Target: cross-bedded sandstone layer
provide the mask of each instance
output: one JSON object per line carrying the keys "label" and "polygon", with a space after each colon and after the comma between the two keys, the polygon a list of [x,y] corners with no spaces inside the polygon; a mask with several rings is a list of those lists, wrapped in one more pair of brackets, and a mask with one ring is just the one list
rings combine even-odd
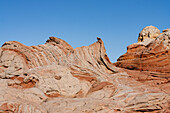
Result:
{"label": "cross-bedded sandstone layer", "polygon": [[170,73],[170,29],[163,30],[162,34],[157,28],[152,26],[148,26],[141,31],[141,33],[139,33],[138,42],[128,46],[127,48],[127,52],[123,55],[119,57],[117,62],[115,64],[116,66],[125,68],[127,69],[145,71],[149,71],[165,73]]}
{"label": "cross-bedded sandstone layer", "polygon": [[[67,42],[58,38],[50,37],[45,44],[36,46],[27,46],[15,41],[5,42],[0,49],[0,112],[8,113],[12,112],[17,113],[86,113],[130,113],[134,112],[138,113],[143,112],[170,112],[170,92],[166,90],[168,87],[168,74],[161,73],[154,74],[156,77],[151,76],[152,72],[146,72],[134,71],[115,67],[110,61],[107,56],[103,41],[98,37],[96,42],[90,45],[73,49]],[[159,80],[160,84],[155,85]],[[150,79],[153,79],[153,83]]]}

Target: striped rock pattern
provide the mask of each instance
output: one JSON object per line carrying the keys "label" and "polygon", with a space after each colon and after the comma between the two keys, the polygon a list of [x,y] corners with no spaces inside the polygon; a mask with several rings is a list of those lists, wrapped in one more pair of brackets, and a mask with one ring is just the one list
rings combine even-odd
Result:
{"label": "striped rock pattern", "polygon": [[118,113],[122,112],[127,113],[138,112],[170,112],[169,106],[170,104],[170,97],[168,92],[163,91],[158,87],[154,87],[148,83],[144,83],[132,77],[134,72],[129,72],[116,67],[112,64],[107,56],[103,41],[99,38],[97,38],[98,41],[88,46],[73,49],[67,42],[58,38],[50,37],[45,44],[36,46],[27,46],[15,41],[11,41],[4,43],[0,49],[0,112],[9,113],[72,113],[70,112],[77,113]]}
{"label": "striped rock pattern", "polygon": [[[118,67],[120,67],[133,70],[148,71],[158,72],[165,73],[170,73],[170,29],[167,29],[162,32],[164,33],[160,33],[158,36],[158,29],[152,26],[150,26],[143,29],[139,36],[139,39],[141,39],[141,34],[145,34],[143,37],[142,42],[140,41],[137,43],[132,44],[127,47],[127,52],[123,55],[119,57],[117,62],[114,64]],[[144,31],[148,31],[144,33],[143,33]],[[158,37],[154,38],[154,36],[156,36]],[[149,33],[151,34],[153,35],[149,35]],[[156,31],[153,30],[157,29],[156,30]],[[148,30],[145,29],[150,29]],[[154,34],[155,32],[155,35]]]}

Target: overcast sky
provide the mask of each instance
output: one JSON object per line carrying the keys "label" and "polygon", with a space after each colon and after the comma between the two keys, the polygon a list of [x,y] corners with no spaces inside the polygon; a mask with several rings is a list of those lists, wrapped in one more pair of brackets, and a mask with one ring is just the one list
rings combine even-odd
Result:
{"label": "overcast sky", "polygon": [[62,39],[66,41],[74,48],[83,46],[87,46],[97,41],[95,37],[99,37],[103,40],[109,57],[112,62],[115,62],[118,57],[126,52],[126,47],[131,44],[137,42],[137,38],[140,31],[146,26],[151,25],[155,26],[162,31],[163,29],[170,28],[170,0],[0,0],[0,46],[7,41],[18,41],[28,46],[32,45],[36,45],[45,43],[49,36],[54,36]]}

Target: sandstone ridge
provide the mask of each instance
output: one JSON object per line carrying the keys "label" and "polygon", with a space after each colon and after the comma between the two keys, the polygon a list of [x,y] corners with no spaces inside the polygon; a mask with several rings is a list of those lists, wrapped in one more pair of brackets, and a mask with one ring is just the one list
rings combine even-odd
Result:
{"label": "sandstone ridge", "polygon": [[[168,85],[169,81],[168,76],[168,72],[166,68],[157,72],[153,71],[143,72],[136,70],[136,71],[123,68],[119,68],[120,63],[112,64],[107,56],[103,41],[98,37],[96,42],[90,45],[73,49],[72,46],[63,40],[55,37],[50,37],[45,44],[34,46],[27,46],[15,41],[11,41],[4,43],[0,49],[0,112],[9,113],[72,113],[124,113],[157,112],[163,112],[167,113],[170,112],[169,105],[170,107],[170,93],[168,90]],[[161,35],[163,37],[156,41],[164,40],[165,36],[169,31],[167,28]],[[136,44],[142,45],[143,41]],[[134,78],[137,73],[138,77]],[[165,51],[169,51],[167,47]],[[156,77],[150,76],[152,75],[156,75]]]}

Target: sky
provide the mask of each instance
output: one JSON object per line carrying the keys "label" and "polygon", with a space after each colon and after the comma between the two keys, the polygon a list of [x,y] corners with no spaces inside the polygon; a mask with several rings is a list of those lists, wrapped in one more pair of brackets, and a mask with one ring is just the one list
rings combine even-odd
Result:
{"label": "sky", "polygon": [[126,47],[129,45],[137,42],[138,35],[141,30],[145,27],[151,25],[155,26],[162,31],[163,29],[170,28],[170,0],[0,0],[0,46],[7,41],[17,41],[22,43],[28,46],[35,45],[44,44],[50,36],[54,36],[62,39],[69,43],[73,48],[75,48],[83,46],[87,46],[97,41],[96,37],[100,37],[104,42],[107,54],[112,62],[116,62],[117,58],[126,52]]}

